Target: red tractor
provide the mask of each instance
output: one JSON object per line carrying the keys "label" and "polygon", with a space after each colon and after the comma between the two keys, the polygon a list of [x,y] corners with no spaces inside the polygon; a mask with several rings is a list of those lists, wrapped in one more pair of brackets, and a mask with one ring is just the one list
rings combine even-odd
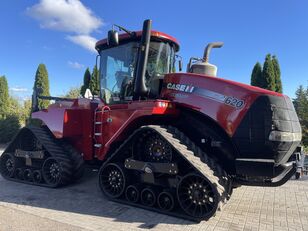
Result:
{"label": "red tractor", "polygon": [[151,30],[151,20],[145,20],[142,31],[132,32],[120,27],[125,33],[119,35],[117,31],[109,31],[108,38],[97,42],[96,49],[100,57],[100,95],[92,98],[67,99],[41,96],[35,90],[33,101],[35,109],[37,98],[55,100],[47,109],[33,112],[32,117],[37,124],[23,127],[1,156],[0,169],[2,176],[9,180],[52,188],[65,185],[81,177],[85,166],[99,166],[99,185],[105,196],[112,200],[172,215],[195,220],[209,219],[230,197],[234,188],[242,185],[263,186],[279,186],[285,183],[296,171],[293,154],[301,140],[301,128],[291,100],[286,95],[216,77],[216,67],[208,63],[209,51],[214,47],[221,47],[222,43],[213,43],[207,46],[203,59],[191,58],[186,73],[175,73],[175,66],[179,45],[176,39],[166,34]]}

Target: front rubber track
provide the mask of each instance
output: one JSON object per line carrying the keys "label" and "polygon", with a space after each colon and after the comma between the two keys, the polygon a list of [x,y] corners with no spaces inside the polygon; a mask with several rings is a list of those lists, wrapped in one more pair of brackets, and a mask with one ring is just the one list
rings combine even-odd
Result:
{"label": "front rubber track", "polygon": [[[177,205],[177,209],[170,211],[164,211],[157,207],[149,207],[141,205],[140,201],[137,203],[133,203],[125,200],[125,196],[116,199],[108,197],[111,200],[143,208],[162,213],[195,221],[206,220],[215,215],[216,210],[219,209],[226,200],[224,196],[226,189],[224,183],[228,181],[225,171],[212,159],[209,157],[186,136],[176,128],[169,126],[168,127],[153,125],[145,126],[138,129],[130,136],[126,140],[108,159],[103,165],[102,168],[108,164],[113,162],[116,163],[124,162],[125,159],[133,156],[133,152],[132,143],[144,132],[155,132],[166,140],[172,147],[190,166],[191,171],[200,175],[206,178],[210,181],[215,192],[217,192],[218,198],[218,202],[213,212],[209,214],[201,219],[187,215],[184,211],[178,212],[182,209]],[[135,179],[128,179],[128,182],[135,183],[139,182],[131,182]]]}

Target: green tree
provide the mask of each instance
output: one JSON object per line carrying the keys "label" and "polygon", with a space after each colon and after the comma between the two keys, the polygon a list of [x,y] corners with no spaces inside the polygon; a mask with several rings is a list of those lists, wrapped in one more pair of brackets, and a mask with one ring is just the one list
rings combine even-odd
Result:
{"label": "green tree", "polygon": [[66,98],[74,98],[74,99],[79,97],[80,95],[80,87],[71,87],[67,93],[65,95]]}
{"label": "green tree", "polygon": [[274,70],[275,86],[275,91],[281,93],[283,92],[281,79],[281,75],[280,66],[277,58],[274,54],[274,56],[272,56],[272,62]]}
{"label": "green tree", "polygon": [[21,127],[20,125],[19,118],[16,113],[13,115],[6,115],[8,116],[4,119],[0,120],[0,143],[6,143],[10,141],[16,134],[20,128]]}
{"label": "green tree", "polygon": [[[48,73],[45,65],[40,63],[37,69],[35,77],[34,90],[37,89],[41,89],[40,94],[41,95],[46,96],[50,96],[49,88],[49,84]],[[49,100],[46,100],[38,99],[38,106],[40,110],[48,107],[49,103],[50,103]]]}
{"label": "green tree", "polygon": [[90,82],[89,87],[93,95],[99,96],[100,91],[99,76],[99,72],[97,66],[95,65],[93,69],[93,70]]}
{"label": "green tree", "polygon": [[267,54],[265,60],[263,67],[262,75],[265,82],[265,86],[263,88],[273,91],[277,90],[276,89],[275,82],[275,77],[274,68],[271,56],[270,54]]}
{"label": "green tree", "polygon": [[32,102],[30,99],[28,99],[24,101],[23,105],[22,116],[23,114],[22,119],[22,123],[27,124],[31,116]]}
{"label": "green tree", "polygon": [[263,87],[264,85],[264,83],[262,83],[262,68],[260,63],[258,62],[257,62],[254,67],[252,71],[251,78],[251,84],[252,86]]}
{"label": "green tree", "polygon": [[90,84],[91,76],[91,74],[89,68],[87,68],[84,74],[83,83],[83,84],[80,90],[80,94],[83,96],[85,95],[86,89],[88,89]]}
{"label": "green tree", "polygon": [[6,117],[8,111],[9,105],[9,97],[8,84],[7,80],[5,76],[1,76],[3,77],[0,77],[0,119],[2,119]]}
{"label": "green tree", "polygon": [[305,88],[301,85],[300,85],[295,93],[296,97],[293,102],[295,109],[299,118],[301,124],[303,137],[302,140],[304,146],[308,147],[308,89],[303,89]]}

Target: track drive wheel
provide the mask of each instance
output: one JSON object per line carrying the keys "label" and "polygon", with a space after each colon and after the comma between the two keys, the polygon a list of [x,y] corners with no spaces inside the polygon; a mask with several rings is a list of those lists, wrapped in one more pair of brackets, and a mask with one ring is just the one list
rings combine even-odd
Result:
{"label": "track drive wheel", "polygon": [[15,156],[13,154],[9,153],[5,153],[1,156],[0,161],[0,173],[5,177],[12,177],[14,176],[18,163],[17,165],[17,160]]}
{"label": "track drive wheel", "polygon": [[160,136],[157,134],[150,132],[143,134],[143,137],[140,137],[137,143],[136,149],[138,154],[138,158],[139,158],[144,161],[155,162],[170,162],[172,159],[172,150],[171,145],[167,142]]}
{"label": "track drive wheel", "polygon": [[198,174],[191,173],[187,175],[182,178],[178,185],[177,192],[178,200],[181,207],[188,215],[193,217],[197,219],[207,219],[214,215],[217,209],[220,199],[217,189],[208,179]]}
{"label": "track drive wheel", "polygon": [[121,166],[115,163],[110,163],[102,167],[99,172],[99,185],[102,191],[107,197],[112,198],[116,198],[120,197],[123,193],[125,189],[126,185],[126,180],[124,170]]}

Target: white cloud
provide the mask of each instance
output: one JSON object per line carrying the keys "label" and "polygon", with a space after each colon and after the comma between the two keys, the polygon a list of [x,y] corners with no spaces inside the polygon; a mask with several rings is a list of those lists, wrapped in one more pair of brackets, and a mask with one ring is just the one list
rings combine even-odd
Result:
{"label": "white cloud", "polygon": [[84,67],[84,65],[77,62],[68,61],[68,65],[72,68],[77,69],[83,69]]}
{"label": "white cloud", "polygon": [[89,35],[76,35],[74,36],[67,36],[66,38],[76,44],[81,46],[86,49],[94,53],[98,52],[95,49],[95,45],[97,41],[97,39]]}
{"label": "white cloud", "polygon": [[26,92],[30,91],[26,88],[20,87],[14,87],[10,88],[10,91],[15,92]]}
{"label": "white cloud", "polygon": [[97,31],[103,25],[103,21],[92,12],[88,7],[84,6],[80,0],[40,0],[40,2],[26,9],[26,11],[29,16],[39,21],[41,28],[63,31],[69,33],[73,33],[73,35],[67,35],[66,38],[70,41],[92,52],[96,53],[95,48],[96,39],[90,35],[92,32]]}
{"label": "white cloud", "polygon": [[99,17],[95,16],[93,12],[88,8],[84,6],[80,0],[42,0],[38,3],[31,7],[27,8],[27,14],[32,17],[36,19],[40,22],[40,27],[44,28],[62,31],[69,32],[73,32],[79,34],[89,34],[97,29],[104,23]]}

